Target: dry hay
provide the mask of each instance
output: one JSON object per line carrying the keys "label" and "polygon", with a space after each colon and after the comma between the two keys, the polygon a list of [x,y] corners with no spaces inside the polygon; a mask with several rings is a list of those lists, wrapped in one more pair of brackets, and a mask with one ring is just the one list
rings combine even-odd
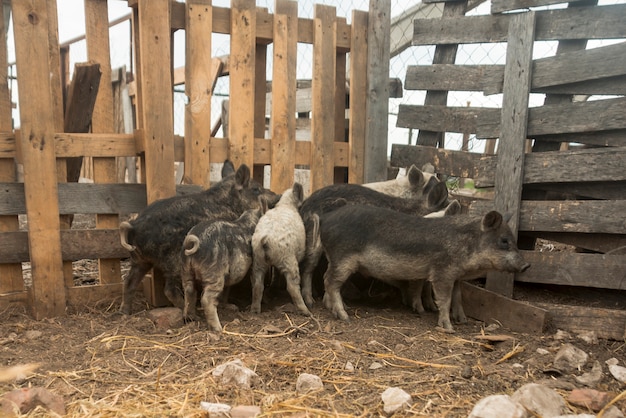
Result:
{"label": "dry hay", "polygon": [[[334,320],[325,309],[315,306],[312,319],[295,314],[290,305],[276,306],[258,315],[230,310],[219,311],[226,331],[219,335],[208,331],[204,323],[193,323],[174,330],[157,330],[143,311],[128,317],[116,314],[117,301],[52,320],[34,321],[19,308],[12,308],[0,313],[0,335],[17,334],[16,341],[0,346],[0,366],[37,361],[42,366],[26,379],[19,382],[0,383],[0,394],[18,387],[41,386],[64,397],[69,417],[156,417],[168,416],[207,417],[200,407],[201,401],[263,407],[263,416],[335,416],[384,416],[381,394],[386,388],[397,386],[410,393],[414,402],[409,409],[396,413],[393,417],[414,416],[443,417],[466,416],[478,400],[491,394],[510,393],[525,383],[549,380],[560,382],[563,395],[573,380],[573,376],[551,377],[542,373],[550,359],[536,355],[536,348],[543,347],[554,352],[561,342],[545,336],[530,336],[498,331],[506,337],[494,342],[484,338],[483,324],[473,321],[457,328],[458,333],[451,335],[434,330],[435,314],[426,314],[421,319],[402,307],[390,309],[363,307],[351,310],[353,318],[350,324]],[[211,375],[215,367],[233,359],[239,359],[258,374],[261,382],[250,389],[222,385]],[[611,357],[624,358],[624,343],[603,341],[601,346],[584,347],[602,362]],[[307,372],[321,376],[324,390],[304,395],[295,392],[297,375]],[[600,388],[619,394],[619,384],[605,377]],[[38,408],[27,417],[50,417],[50,412]],[[42,335],[32,341],[25,338],[25,331],[38,330]],[[354,371],[345,370],[349,361],[354,367]],[[526,366],[522,369],[511,366],[516,362]],[[375,361],[382,368],[370,369]]]}

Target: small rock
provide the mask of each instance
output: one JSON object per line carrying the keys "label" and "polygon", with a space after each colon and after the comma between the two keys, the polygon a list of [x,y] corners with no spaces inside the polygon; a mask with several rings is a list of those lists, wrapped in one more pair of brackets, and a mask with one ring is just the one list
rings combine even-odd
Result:
{"label": "small rock", "polygon": [[601,364],[597,361],[595,361],[591,371],[583,374],[583,375],[575,377],[576,381],[588,387],[592,387],[598,384],[602,378],[602,368]]}
{"label": "small rock", "polygon": [[230,417],[231,406],[227,404],[217,403],[212,403],[201,401],[200,405],[201,409],[202,409],[208,412],[208,416],[212,418],[225,418]]}
{"label": "small rock", "polygon": [[319,390],[323,389],[323,383],[320,377],[316,375],[307,373],[303,373],[298,376],[296,384],[296,392],[300,394],[305,394],[310,392]]}
{"label": "small rock", "polygon": [[0,416],[13,416],[15,409],[19,410],[20,414],[26,414],[37,407],[41,406],[46,409],[54,412],[60,415],[65,415],[65,405],[62,397],[51,392],[44,388],[38,387],[18,389],[4,394],[0,399]]}
{"label": "small rock", "polygon": [[532,413],[539,416],[546,417],[551,417],[560,415],[567,412],[567,407],[562,397],[554,390],[542,385],[534,383],[530,383],[523,386],[516,391],[511,397],[512,400],[517,402]]}
{"label": "small rock", "polygon": [[565,343],[561,348],[556,355],[553,364],[555,368],[563,373],[570,373],[576,370],[578,370],[585,365],[588,359],[588,354],[582,350],[569,343]]}
{"label": "small rock", "polygon": [[569,333],[563,330],[557,330],[556,335],[555,333],[554,339],[559,340],[563,340],[570,339],[571,337]]}
{"label": "small rock", "polygon": [[619,364],[619,360],[615,358],[612,358],[605,361],[605,362],[608,366],[613,365],[617,365]]}
{"label": "small rock", "polygon": [[412,402],[412,398],[408,393],[401,389],[396,387],[390,387],[383,392],[381,396],[384,406],[384,411],[389,414],[391,414],[406,406],[410,406]]}
{"label": "small rock", "polygon": [[492,395],[482,399],[477,403],[469,414],[468,418],[492,418],[496,417],[501,418],[528,418],[528,413],[524,407],[511,399],[508,395]]}
{"label": "small rock", "polygon": [[231,409],[230,414],[230,418],[252,418],[256,417],[262,413],[261,407],[256,406],[236,406]]}
{"label": "small rock", "polygon": [[589,331],[578,334],[577,337],[582,340],[589,344],[598,344],[598,338],[596,332],[592,330],[593,331]]}
{"label": "small rock", "polygon": [[371,370],[376,370],[384,367],[381,363],[377,362],[372,362],[369,368]]}
{"label": "small rock", "polygon": [[517,375],[523,375],[526,371],[526,367],[522,364],[518,363],[514,363],[511,367],[512,371]]}
{"label": "small rock", "polygon": [[12,332],[5,338],[0,339],[0,345],[4,345],[15,342],[17,338],[17,334],[13,332]]}
{"label": "small rock", "polygon": [[344,367],[344,370],[352,372],[354,371],[354,365],[349,361],[347,361]]}
{"label": "small rock", "polygon": [[489,325],[483,329],[487,332],[492,332],[497,330],[501,327],[498,324],[494,323],[493,323]]}
{"label": "small rock", "polygon": [[29,330],[24,333],[24,337],[29,340],[35,340],[41,337],[44,334],[40,331],[36,330]]}
{"label": "small rock", "polygon": [[602,416],[604,418],[624,418],[624,415],[620,409],[614,405],[611,406],[604,410],[604,412]]}
{"label": "small rock", "polygon": [[542,348],[537,348],[536,350],[537,354],[544,355],[550,354],[550,351],[546,349]]}
{"label": "small rock", "polygon": [[148,318],[153,322],[158,329],[165,330],[172,328],[180,328],[183,324],[182,310],[180,308],[172,307],[168,307],[164,308],[158,308],[150,310],[147,314]]}
{"label": "small rock", "polygon": [[619,381],[623,383],[626,383],[626,367],[623,367],[615,364],[611,364],[610,366],[609,364],[609,370],[612,376]]}
{"label": "small rock", "polygon": [[471,366],[467,365],[466,365],[462,368],[461,373],[461,377],[466,379],[470,379],[473,375],[473,371]]}
{"label": "small rock", "polygon": [[220,365],[211,373],[215,377],[221,377],[221,383],[225,385],[230,384],[234,384],[240,387],[247,389],[256,384],[258,380],[258,375],[253,371],[247,368],[239,358],[234,360]]}
{"label": "small rock", "polygon": [[569,415],[561,415],[551,418],[596,418],[596,416],[591,414],[575,414],[577,415],[571,414],[567,414]]}
{"label": "small rock", "polygon": [[587,408],[597,412],[603,408],[610,401],[610,397],[608,393],[590,389],[575,389],[570,394],[567,399],[569,403]]}

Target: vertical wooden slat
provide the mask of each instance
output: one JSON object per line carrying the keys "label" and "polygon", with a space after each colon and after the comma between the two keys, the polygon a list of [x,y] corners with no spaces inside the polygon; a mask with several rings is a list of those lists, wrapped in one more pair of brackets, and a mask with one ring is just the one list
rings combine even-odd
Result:
{"label": "vertical wooden slat", "polygon": [[[531,75],[535,24],[535,15],[533,11],[512,15],[509,25],[507,52],[504,76],[501,135],[498,152],[498,161],[495,177],[495,189],[494,208],[502,213],[508,213],[512,215],[509,224],[516,238],[518,230],[523,177],[524,151],[527,129],[527,122]],[[487,275],[486,289],[511,297],[513,292],[514,274],[498,272],[494,272]]]}
{"label": "vertical wooden slat", "polygon": [[[267,83],[267,44],[257,44],[255,52],[255,94],[254,117],[254,138],[265,138],[265,127]],[[264,184],[264,164],[255,164],[253,168],[253,178],[261,184]]]}
{"label": "vertical wooden slat", "polygon": [[389,93],[390,30],[390,16],[391,0],[370,0],[370,11],[368,23],[368,60],[367,64],[368,92],[366,105],[367,121],[365,135],[365,167],[364,182],[371,182],[387,180],[387,152]]}
{"label": "vertical wooden slat", "polygon": [[186,2],[186,43],[185,92],[189,99],[185,109],[185,141],[184,182],[188,184],[196,184],[207,188],[210,184],[210,168],[209,159],[211,124],[211,101],[214,78],[211,51],[212,27],[212,10],[211,0],[191,0]]}
{"label": "vertical wooden slat", "polygon": [[296,95],[297,33],[298,29],[297,2],[288,0],[277,0],[274,20],[273,69],[271,123],[271,139],[272,143],[271,162],[271,181],[270,188],[280,194],[294,183],[294,175],[296,148],[295,136],[296,132]]}
{"label": "vertical wooden slat", "polygon": [[17,71],[20,82],[19,92],[21,129],[20,143],[24,169],[24,180],[25,196],[29,226],[29,248],[32,266],[32,286],[29,293],[31,313],[37,319],[62,315],[65,311],[66,300],[61,251],[57,177],[54,143],[55,128],[63,124],[57,118],[51,74],[59,72],[59,67],[52,65],[50,58],[50,40],[55,36],[49,34],[49,2],[56,8],[56,3],[45,0],[34,0],[29,2],[13,2],[13,11]]}
{"label": "vertical wooden slat", "polygon": [[[0,7],[0,80],[3,80],[0,84],[0,131],[5,132],[10,132],[13,130],[12,123],[12,107],[10,94],[7,81],[8,74],[7,44],[4,12],[6,7]],[[24,290],[24,285],[21,264],[0,264],[0,293],[4,293]],[[16,161],[12,158],[0,158],[0,182],[13,182],[17,181]],[[19,229],[19,220],[17,215],[0,216],[0,232],[11,231],[15,231]]]}
{"label": "vertical wooden slat", "polygon": [[336,11],[335,7],[316,4],[314,15],[313,69],[312,88],[311,154],[310,168],[311,172],[311,192],[332,183],[334,177],[333,146],[335,131],[334,125],[335,109],[335,98],[333,94],[329,94],[335,87],[336,65],[336,44],[337,36]]}
{"label": "vertical wooden slat", "polygon": [[[336,58],[335,91],[335,128],[334,141],[339,142],[347,142],[346,133],[345,134],[346,124],[345,118],[346,116],[346,73],[347,53],[343,51],[336,51]],[[343,183],[347,182],[347,168],[343,167],[334,167],[334,183]],[[346,24],[346,18],[337,18],[337,24]]]}
{"label": "vertical wooden slat", "polygon": [[[141,113],[137,116],[141,121],[143,140],[145,151],[143,162],[148,203],[175,195],[173,127],[173,86],[171,62],[170,1],[166,0],[139,0],[137,4],[138,12],[138,24],[140,64],[137,68],[140,76],[141,92]],[[155,271],[151,282],[146,280],[148,301],[158,307],[169,303],[163,292],[165,280]]]}
{"label": "vertical wooden slat", "polygon": [[367,68],[368,50],[368,13],[354,10],[352,14],[352,26],[350,48],[350,98],[349,137],[349,182],[359,184],[364,183],[364,168],[365,134],[367,116],[363,109],[363,105],[366,101],[367,93],[367,74],[362,68]]}
{"label": "vertical wooden slat", "polygon": [[[86,36],[88,59],[100,64],[101,77],[92,120],[92,133],[115,133],[114,120],[113,97],[111,84],[112,76],[110,54],[107,1],[97,0],[85,0]],[[117,166],[115,158],[99,158],[93,157],[94,179],[95,183],[115,183],[117,179]],[[120,281],[121,273],[120,261],[115,259],[99,259],[99,270],[100,284],[116,283]],[[117,228],[119,224],[119,215],[102,215],[98,214],[96,218],[96,228]]]}
{"label": "vertical wooden slat", "polygon": [[244,163],[252,168],[254,163],[255,93],[256,29],[256,8],[254,0],[231,0],[231,39],[230,70],[230,106],[228,130],[229,142],[229,157],[236,167]]}

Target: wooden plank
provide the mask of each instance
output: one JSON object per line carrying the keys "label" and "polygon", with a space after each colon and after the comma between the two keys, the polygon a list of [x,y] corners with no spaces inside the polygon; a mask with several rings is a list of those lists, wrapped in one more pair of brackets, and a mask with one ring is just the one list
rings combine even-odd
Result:
{"label": "wooden plank", "polygon": [[389,91],[388,87],[390,50],[390,26],[391,0],[370,0],[369,9],[367,47],[368,54],[367,69],[367,94],[365,108],[366,115],[364,165],[364,179],[365,183],[387,180],[387,148],[389,101]]}
{"label": "wooden plank", "polygon": [[[471,133],[480,132],[481,138],[489,138],[498,137],[500,132],[500,109],[495,108],[463,107],[446,106],[445,104],[437,105],[426,105],[425,106],[400,104],[399,109],[396,127],[413,128],[433,132],[448,132]],[[489,121],[489,123],[483,122],[479,128],[476,122]],[[435,146],[430,142],[417,145],[424,145]]]}
{"label": "wooden plank", "polygon": [[573,196],[579,198],[609,200],[626,200],[626,181],[605,181],[601,182],[577,183],[545,183],[534,185],[525,186],[525,191],[541,190],[559,193],[560,195]]}
{"label": "wooden plank", "polygon": [[604,253],[617,254],[626,254],[626,235],[610,234],[580,233],[546,232],[531,232],[525,231],[523,235],[547,240],[574,246],[586,250]]}
{"label": "wooden plank", "polygon": [[186,3],[186,39],[185,92],[189,100],[185,106],[185,140],[184,183],[198,184],[208,188],[210,184],[210,161],[209,148],[210,136],[206,133],[211,131],[211,100],[213,89],[221,67],[220,61],[216,72],[211,50],[212,28],[212,11],[211,0],[191,0]]}
{"label": "wooden plank", "polygon": [[527,9],[531,7],[537,7],[558,4],[564,3],[562,0],[493,0],[491,7],[491,13],[494,14],[520,9]]}
{"label": "wooden plank", "polygon": [[547,309],[549,313],[549,322],[553,328],[566,330],[574,333],[595,332],[598,338],[609,339],[619,341],[626,339],[626,311],[620,310],[587,307],[537,303],[537,305]]}
{"label": "wooden plank", "polygon": [[255,78],[256,42],[255,36],[256,30],[256,17],[255,2],[251,0],[234,0],[231,4],[231,39],[230,43],[231,57],[230,90],[230,108],[238,110],[229,114],[228,132],[229,142],[229,157],[236,167],[246,163],[252,169],[254,162],[253,156],[254,142]]}
{"label": "wooden plank", "polygon": [[368,13],[354,10],[352,14],[352,35],[349,71],[350,85],[349,106],[350,110],[349,127],[349,139],[350,149],[348,179],[349,183],[363,184],[365,176],[363,163],[365,152],[365,133],[367,121],[366,113],[362,111],[362,105],[366,103],[367,89],[367,74],[361,69],[366,67],[368,56],[367,50],[368,46]]}
{"label": "wooden plank", "polygon": [[[0,266],[0,293],[19,291],[24,291],[24,283],[22,275],[22,268],[20,264],[4,264]],[[12,106],[8,83],[0,83],[0,130],[9,133],[12,131]],[[7,32],[8,28],[4,25],[10,21],[4,19],[4,12],[10,10],[6,7],[0,7],[0,79],[4,80],[8,79],[7,41]],[[14,158],[14,154],[5,156],[1,149],[4,141],[9,142],[5,139],[0,141],[0,182],[13,182],[17,181],[17,166]],[[15,231],[19,229],[19,219],[16,215],[0,216],[0,232],[9,231]],[[15,146],[15,141],[13,140],[11,145]]]}
{"label": "wooden plank", "polygon": [[[610,99],[582,102],[551,104],[531,108],[529,111],[527,132],[529,137],[545,135],[600,131],[607,131],[626,128],[626,116],[623,110],[626,103],[626,98],[621,97]],[[497,132],[501,121],[500,117],[495,112],[482,112],[477,116],[476,129],[477,136],[484,138],[499,137],[503,134]]]}
{"label": "wooden plank", "polygon": [[88,133],[57,133],[54,135],[55,147],[55,152],[57,157],[75,157],[80,156],[103,157],[118,157],[135,156],[137,153],[136,139],[135,134]]}
{"label": "wooden plank", "polygon": [[[255,67],[254,75],[255,79],[254,106],[254,132],[253,141],[256,145],[254,138],[266,138],[266,117],[267,113],[266,100],[266,94],[267,64],[267,55],[268,49],[267,44],[258,42],[256,45],[254,68]],[[265,176],[265,166],[255,161],[252,174],[254,179],[261,184],[264,184]]]}
{"label": "wooden plank", "polygon": [[286,163],[295,161],[296,143],[295,139],[296,131],[296,123],[295,119],[296,107],[296,92],[297,44],[297,1],[279,0],[276,3],[276,15],[274,19],[274,43],[272,96],[270,128],[271,144],[271,178],[270,189],[280,193],[290,187],[294,181],[294,164]]}
{"label": "wooden plank", "polygon": [[36,232],[29,235],[29,244],[32,261],[32,283],[29,306],[32,314],[36,319],[64,315],[66,302],[60,244],[60,222],[58,216],[57,178],[53,136],[58,122],[55,117],[50,74],[57,73],[57,67],[51,67],[49,56],[50,44],[48,29],[49,14],[47,1],[39,0],[30,2],[16,2],[12,7],[15,37],[16,60],[20,81],[19,98],[20,104],[22,161],[24,165],[24,184],[26,192],[26,203],[30,230]]}
{"label": "wooden plank", "polygon": [[615,129],[617,130],[612,130],[593,132],[580,132],[559,134],[535,135],[535,139],[543,141],[560,142],[571,142],[602,147],[622,147],[626,146],[626,130],[622,129]]}
{"label": "wooden plank", "polygon": [[492,323],[496,321],[512,331],[534,334],[541,334],[544,330],[547,324],[547,310],[533,306],[530,304],[511,299],[485,289],[474,286],[466,282],[461,282],[461,286],[464,303],[464,310],[467,316],[480,320],[486,323]]}
{"label": "wooden plank", "polygon": [[112,284],[84,286],[76,286],[68,289],[67,296],[67,301],[68,305],[76,307],[92,307],[99,302],[104,301],[110,301],[121,297],[123,290],[122,283],[114,283]]}
{"label": "wooden plank", "polygon": [[[444,134],[445,130],[434,130],[420,127],[416,144],[421,145],[445,147],[444,140]],[[437,45],[433,57],[433,64],[452,64],[455,62],[458,46],[457,44],[452,43],[445,45]],[[445,3],[442,15],[442,20],[458,16],[463,16],[467,10],[467,0],[451,3]],[[427,91],[424,103],[427,106],[446,106],[447,103],[448,91]],[[461,132],[468,133],[467,129]],[[397,119],[400,120],[400,114]]]}
{"label": "wooden plank", "polygon": [[[574,39],[617,39],[626,37],[626,30],[623,23],[626,19],[626,5],[622,4],[585,8],[574,8],[540,11],[536,12],[536,41]],[[414,28],[413,45],[436,45],[507,42],[509,20],[514,14],[494,15],[451,17],[440,19],[415,19]]]}
{"label": "wooden plank", "polygon": [[593,254],[579,253],[556,252],[523,251],[523,257],[532,267],[525,272],[516,274],[515,281],[555,285],[578,286],[622,290],[626,290],[626,258],[622,255]]}
{"label": "wooden plank", "polygon": [[311,143],[311,157],[310,164],[311,174],[310,181],[312,192],[322,187],[333,183],[334,173],[334,167],[332,158],[335,129],[334,125],[335,109],[334,95],[327,94],[335,89],[336,62],[336,32],[337,28],[335,7],[316,4],[314,16],[313,74],[312,87],[313,93],[312,110]]}
{"label": "wooden plank", "polygon": [[[333,136],[335,142],[343,143],[348,142],[348,138],[346,112],[349,105],[347,102],[348,97],[347,90],[347,52],[337,50],[336,55],[336,69],[335,78],[334,101],[335,114],[334,119],[335,125],[335,131]],[[335,167],[333,183],[346,183],[348,180],[348,170],[343,167]],[[345,21],[345,18],[338,18],[337,22]]]}
{"label": "wooden plank", "polygon": [[475,178],[477,174],[476,168],[483,157],[481,154],[461,151],[448,150],[422,146],[414,146],[397,144],[393,144],[391,155],[391,166],[396,167],[408,167],[413,164],[420,168],[429,163],[434,165],[435,172],[452,176],[466,178]]}
{"label": "wooden plank", "polygon": [[[524,143],[527,137],[528,113],[530,86],[532,71],[532,54],[534,41],[535,23],[535,15],[533,11],[525,13],[520,13],[510,19],[505,71],[504,78],[501,135],[498,149],[496,173],[494,206],[496,210],[513,215],[508,223],[515,237],[518,231],[524,167]],[[485,288],[508,297],[512,296],[514,275],[510,273],[498,272],[488,273]]]}
{"label": "wooden plank", "polygon": [[486,94],[500,93],[502,89],[504,74],[504,65],[466,65],[444,64],[434,64],[430,65],[418,65],[408,66],[405,81],[405,88],[408,90],[433,90],[444,91],[448,90],[463,91],[482,91]]}
{"label": "wooden plank", "polygon": [[[521,203],[519,226],[519,231],[536,231],[559,232],[626,234],[626,226],[623,221],[623,214],[626,209],[626,200],[586,200],[532,201],[526,200]],[[486,201],[475,201],[470,208],[470,214],[483,214],[494,208],[493,203]]]}

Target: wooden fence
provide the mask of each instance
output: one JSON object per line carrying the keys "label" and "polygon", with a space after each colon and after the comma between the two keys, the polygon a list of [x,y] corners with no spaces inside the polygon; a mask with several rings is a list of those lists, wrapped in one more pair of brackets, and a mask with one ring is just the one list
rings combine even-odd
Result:
{"label": "wooden fence", "polygon": [[[492,0],[491,16],[465,16],[467,2],[445,3],[443,18],[415,20],[413,45],[437,45],[433,65],[409,66],[404,88],[427,91],[425,105],[404,105],[399,108],[398,126],[419,129],[418,146],[393,145],[391,165],[402,167],[412,164],[434,163],[437,173],[474,179],[477,188],[494,188],[495,200],[478,200],[471,203],[470,212],[481,213],[492,207],[513,214],[512,223],[519,235],[519,244],[533,268],[517,275],[495,274],[487,277],[486,288],[507,296],[512,294],[514,281],[547,284],[626,290],[626,169],[626,99],[622,96],[626,88],[626,4],[598,6],[592,1],[573,2],[566,9],[501,13],[515,9],[556,3],[550,0],[515,1]],[[626,312],[570,309],[555,316],[555,324],[596,330],[601,336],[626,337]],[[454,65],[458,44],[507,42],[506,65]],[[498,138],[497,156],[433,148],[445,132],[472,133],[485,140]],[[446,106],[447,91],[481,91],[486,94],[503,93],[502,108],[458,107]],[[541,252],[534,249],[536,237],[572,245],[586,252]],[[533,60],[533,47],[537,41],[559,41],[556,56]],[[529,108],[529,93],[546,93],[544,106]],[[619,42],[586,50],[587,40],[617,40]],[[589,95],[606,95],[600,100],[586,100]],[[562,143],[571,145],[569,150],[558,151]],[[529,138],[533,140],[531,153],[526,152]],[[485,318],[494,313],[483,305]],[[530,319],[518,318],[518,323]]]}
{"label": "wooden fence", "polygon": [[[381,179],[386,173],[386,142],[367,138],[386,138],[387,102],[389,85],[384,61],[367,58],[389,54],[384,41],[377,40],[372,48],[373,34],[388,25],[389,13],[352,12],[351,25],[336,15],[334,7],[316,5],[314,19],[298,18],[296,1],[276,0],[276,15],[255,6],[254,0],[233,0],[230,8],[212,7],[210,0],[188,0],[185,4],[167,0],[129,0],[132,11],[135,130],[125,134],[113,107],[112,77],[106,0],[85,0],[89,76],[73,79],[64,104],[64,73],[59,49],[55,1],[36,0],[13,3],[12,15],[14,26],[20,114],[19,130],[12,131],[10,100],[6,83],[0,83],[0,257],[0,303],[25,302],[36,319],[64,314],[68,305],[84,305],[121,293],[120,259],[129,256],[118,242],[119,215],[138,212],[150,202],[192,189],[209,186],[209,164],[231,159],[237,166],[246,163],[258,178],[264,165],[272,165],[271,188],[279,193],[292,185],[296,164],[310,167],[312,190],[334,182],[337,169],[351,182]],[[211,137],[211,98],[214,80],[222,66],[211,55],[211,33],[230,34],[231,48],[229,62],[231,113],[225,138]],[[311,141],[295,141],[296,119],[296,46],[299,42],[313,45]],[[172,35],[182,28],[186,35],[185,91],[187,96],[184,138],[173,135],[173,100]],[[99,259],[99,285],[75,286],[72,279],[72,260]],[[116,158],[140,156],[142,185],[118,183]],[[71,162],[86,156],[93,158],[93,185],[68,181]],[[71,217],[75,214],[96,214],[96,229],[71,229]],[[266,109],[266,60],[273,60],[271,109]],[[184,186],[175,185],[174,162],[184,162]],[[7,69],[4,30],[0,30],[0,68]],[[24,282],[22,262],[31,262],[32,278],[29,284]],[[24,166],[24,183],[16,182],[16,161]],[[159,303],[158,282],[148,294],[153,303]],[[270,139],[265,138],[265,115],[271,112]],[[28,228],[20,228],[18,216],[26,214]],[[383,149],[382,154],[366,155],[366,143],[370,149]],[[273,43],[273,56],[267,56],[269,44]],[[388,9],[388,0],[376,3]]]}

